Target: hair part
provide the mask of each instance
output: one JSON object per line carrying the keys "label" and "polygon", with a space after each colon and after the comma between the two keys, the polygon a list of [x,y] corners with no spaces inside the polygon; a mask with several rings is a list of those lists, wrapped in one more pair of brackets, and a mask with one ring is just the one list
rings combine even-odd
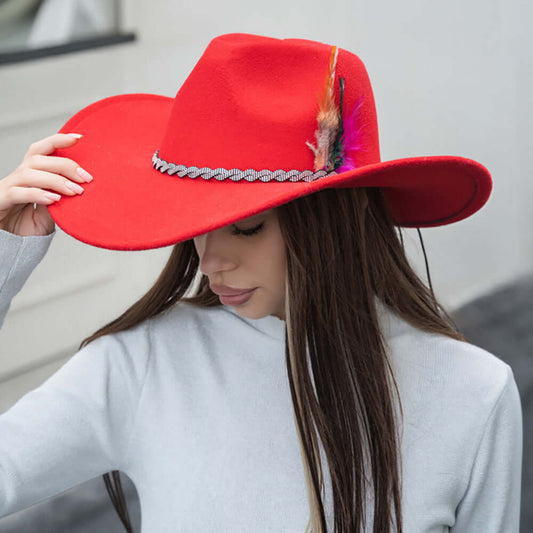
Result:
{"label": "hair part", "polygon": [[[373,533],[402,533],[400,427],[403,415],[398,388],[390,365],[388,347],[380,327],[376,300],[397,313],[411,325],[421,330],[467,341],[454,327],[451,318],[410,266],[403,245],[388,214],[382,191],[378,188],[352,188],[323,189],[276,207],[279,223],[286,247],[285,350],[287,371],[307,486],[310,516],[306,532],[327,533],[323,468],[327,466],[330,477],[335,533],[364,531],[367,519],[366,500],[373,501]],[[163,270],[150,290],[120,316],[83,341],[80,348],[98,337],[128,329],[182,301],[201,307],[222,306],[217,295],[210,290],[208,277],[203,274],[193,296],[184,296],[195,280],[200,264],[192,239],[175,245]],[[119,471],[113,471],[114,489],[109,472],[103,475],[107,490],[126,531],[133,532],[120,482]]]}

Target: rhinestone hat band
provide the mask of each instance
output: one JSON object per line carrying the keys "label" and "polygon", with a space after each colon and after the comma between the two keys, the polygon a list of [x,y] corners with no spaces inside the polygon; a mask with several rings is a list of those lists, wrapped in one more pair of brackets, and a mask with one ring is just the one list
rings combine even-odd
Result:
{"label": "rhinestone hat band", "polygon": [[259,180],[264,182],[273,181],[292,181],[290,182],[303,181],[310,182],[323,177],[337,174],[337,172],[323,170],[313,171],[307,170],[303,171],[293,170],[288,171],[280,170],[273,171],[269,170],[263,170],[245,169],[247,170],[233,169],[230,170],[222,168],[213,169],[206,167],[201,168],[194,166],[189,167],[168,162],[158,157],[158,149],[153,156],[152,161],[153,167],[163,173],[167,173],[170,175],[176,174],[180,177],[186,177],[195,178],[200,177],[207,180],[213,178],[220,181],[228,179],[235,181],[245,180],[250,182]]}

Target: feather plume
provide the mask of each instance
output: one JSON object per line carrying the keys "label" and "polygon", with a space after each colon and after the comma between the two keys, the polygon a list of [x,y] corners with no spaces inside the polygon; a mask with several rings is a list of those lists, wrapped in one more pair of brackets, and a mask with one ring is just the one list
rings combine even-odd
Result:
{"label": "feather plume", "polygon": [[340,103],[339,104],[339,126],[337,130],[334,142],[330,152],[329,159],[325,167],[326,170],[330,171],[334,170],[342,164],[344,156],[343,140],[344,128],[341,118],[343,115],[343,109],[344,91],[345,79],[340,77],[339,82]]}
{"label": "feather plume", "polygon": [[318,128],[315,133],[316,146],[308,142],[306,143],[315,155],[314,167],[316,171],[324,168],[329,164],[330,154],[336,139],[341,119],[336,106],[335,101],[334,87],[337,61],[338,55],[338,48],[334,45],[331,50],[328,73],[325,80],[324,89],[319,99]]}
{"label": "feather plume", "polygon": [[362,138],[362,126],[359,120],[359,112],[363,102],[362,95],[355,103],[353,108],[349,115],[343,115],[342,125],[343,133],[341,138],[342,152],[342,164],[335,169],[338,173],[357,168],[356,153],[364,149]]}
{"label": "feather plume", "polygon": [[348,115],[344,108],[344,96],[345,78],[339,78],[339,109],[336,104],[334,88],[338,51],[335,45],[331,51],[328,71],[325,81],[323,91],[319,99],[319,112],[317,118],[318,128],[315,132],[316,146],[308,142],[306,143],[315,155],[314,166],[315,171],[321,170],[343,172],[357,167],[356,154],[364,149],[362,138],[362,128],[359,115],[363,100],[361,95]]}

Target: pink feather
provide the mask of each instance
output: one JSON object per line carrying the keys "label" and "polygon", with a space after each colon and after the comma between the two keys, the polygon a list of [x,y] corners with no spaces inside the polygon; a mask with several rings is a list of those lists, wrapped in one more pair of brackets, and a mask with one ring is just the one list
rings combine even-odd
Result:
{"label": "pink feather", "polygon": [[360,122],[359,112],[363,101],[362,95],[355,103],[350,115],[344,114],[343,119],[343,135],[341,139],[343,147],[344,159],[342,165],[336,169],[337,174],[343,172],[357,168],[357,153],[364,150],[363,137],[362,130],[363,128]]}

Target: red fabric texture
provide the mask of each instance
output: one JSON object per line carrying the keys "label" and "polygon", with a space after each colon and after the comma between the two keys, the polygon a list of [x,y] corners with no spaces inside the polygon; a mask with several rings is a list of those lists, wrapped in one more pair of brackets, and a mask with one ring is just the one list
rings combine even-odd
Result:
{"label": "red fabric texture", "polygon": [[313,142],[317,123],[318,101],[328,69],[331,46],[301,39],[277,39],[245,34],[230,34],[214,38],[174,98],[149,94],[131,94],[112,96],[89,105],[70,118],[59,132],[80,132],[85,136],[71,148],[57,150],[55,155],[72,158],[95,177],[80,196],[64,197],[47,208],[60,228],[75,238],[90,245],[117,250],[138,250],[167,246],[213,230],[299,197],[329,187],[377,186],[383,188],[389,213],[395,224],[408,227],[427,227],[448,224],[469,217],[486,203],[492,187],[491,175],[484,166],[469,159],[453,156],[420,157],[380,162],[377,118],[372,90],[365,67],[357,56],[345,50],[339,49],[336,78],[345,77],[344,107],[349,112],[362,95],[363,101],[359,116],[364,149],[355,155],[359,168],[310,182],[249,182],[172,176],[152,168],[152,157],[155,151],[166,161],[189,166],[232,169],[313,170],[314,155],[305,141]]}

